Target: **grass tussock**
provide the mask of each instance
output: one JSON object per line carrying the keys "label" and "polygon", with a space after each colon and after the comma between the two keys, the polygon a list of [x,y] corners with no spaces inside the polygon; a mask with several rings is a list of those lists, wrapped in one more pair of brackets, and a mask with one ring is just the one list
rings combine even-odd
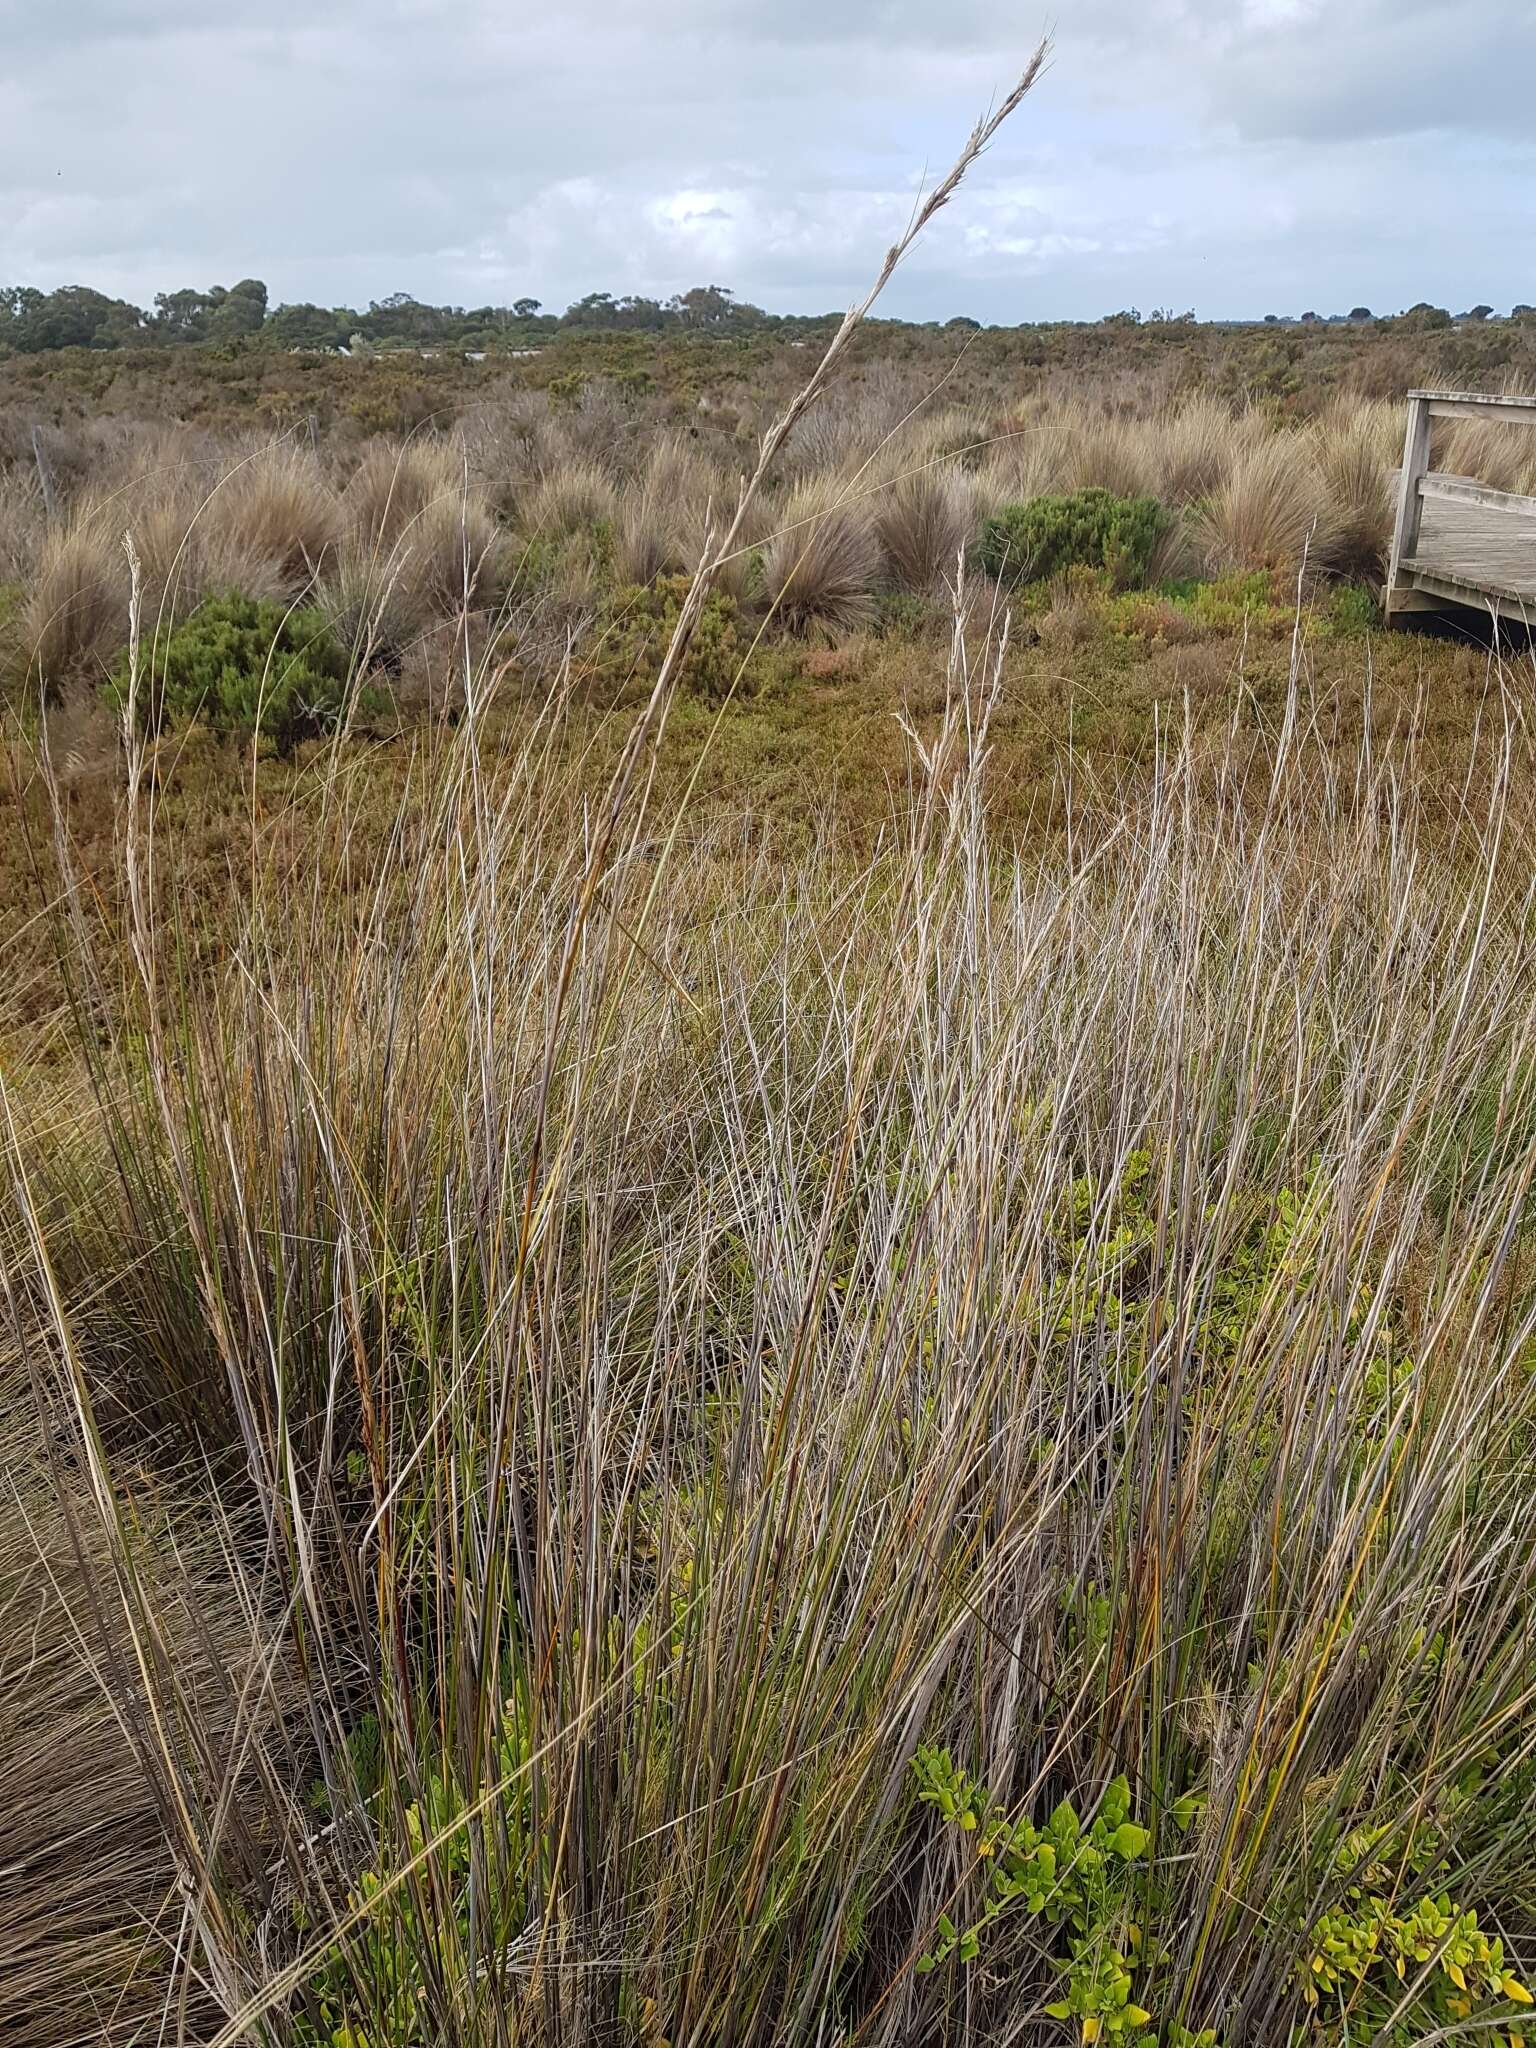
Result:
{"label": "grass tussock", "polygon": [[449,443],[417,437],[398,445],[383,443],[369,447],[346,484],[342,512],[360,543],[385,555],[438,502],[460,496],[464,486],[464,462]]}
{"label": "grass tussock", "polygon": [[[138,1647],[174,1665],[203,1763],[246,1791],[242,1744],[274,1731],[263,1718],[287,1690],[287,1680],[266,1674],[243,1704],[236,1688],[248,1675],[251,1616],[208,1534],[188,1522],[184,1503],[140,1473],[131,1496],[125,1469],[115,1533],[83,1506],[67,1411],[46,1400],[40,1415],[31,1389],[14,1377],[6,1390],[5,1489],[0,1498],[0,1598],[9,1623],[1,1650],[0,1769],[8,1786],[5,1869],[0,1875],[0,2034],[44,2048],[145,2039],[178,1995],[176,1956],[188,1930],[162,1801],[167,1789],[146,1762],[154,1741],[145,1691],[126,1681]],[[191,2003],[183,2022],[202,2037],[217,2029],[218,2012],[192,1978],[179,1987]]]}
{"label": "grass tussock", "polygon": [[837,632],[854,630],[872,619],[882,571],[881,545],[871,504],[854,480],[835,477],[797,485],[775,509],[776,530],[766,542],[763,553],[765,586],[779,618],[791,627],[819,627]]}
{"label": "grass tussock", "polygon": [[1312,434],[1300,431],[1269,436],[1241,449],[1218,489],[1196,508],[1191,525],[1210,568],[1296,572],[1304,559],[1314,571],[1329,564],[1339,533],[1339,514],[1325,487]]}
{"label": "grass tussock", "polygon": [[953,582],[976,525],[974,494],[967,475],[953,467],[934,465],[901,477],[877,493],[874,500],[875,527],[889,581],[897,588],[928,594],[937,591],[947,579]]}
{"label": "grass tussock", "polygon": [[[254,2025],[303,2048],[346,2028],[398,2048],[426,2039],[800,2041],[832,2026],[880,2043],[991,2038],[1016,2012],[1092,1992],[1092,1958],[1117,1955],[1145,2011],[1260,2048],[1318,2039],[1303,1995],[1326,1916],[1442,1893],[1503,1937],[1511,1981],[1529,1971],[1530,1614],[1536,1535],[1524,1510],[1536,1311],[1524,1265],[1536,1121],[1527,885],[1500,849],[1523,812],[1499,758],[1461,850],[1427,847],[1395,760],[1372,754],[1342,783],[1294,714],[1278,748],[1210,760],[1174,747],[1143,794],[1039,864],[989,849],[981,798],[995,670],[957,641],[946,715],[918,737],[912,806],[866,867],[814,848],[787,869],[723,843],[653,872],[656,821],[637,811],[615,844],[604,914],[573,944],[547,906],[574,901],[590,853],[535,728],[484,804],[468,734],[438,748],[377,872],[345,901],[302,886],[275,847],[233,941],[241,972],[172,1002],[179,918],[141,929],[154,999],[95,1046],[67,1153],[30,1152],[18,1210],[72,1304],[61,1318],[18,1240],[14,1288],[89,1429],[80,1455],[205,1462],[249,1593],[240,1642],[221,1647],[250,1721],[264,1858],[246,1863],[220,1781],[190,1677],[176,1658],[148,1663],[165,1748],[153,1780],[189,1788],[174,1837],[206,1900],[197,1974],[223,2004],[222,2045]],[[1003,1827],[1043,1821],[1065,1799],[1084,1820],[1126,1801],[1121,1868],[1079,1961],[1019,1899],[987,1915]],[[1359,1989],[1377,2014],[1446,1989],[1424,1969]],[[300,1768],[283,1745],[277,1687],[305,1673]],[[131,1611],[146,1633],[181,1595],[174,1573]],[[979,1960],[946,1955],[944,1927],[977,1924]],[[112,1492],[96,1489],[101,1543],[122,1543]]]}
{"label": "grass tussock", "polygon": [[584,459],[567,462],[541,476],[526,494],[519,527],[527,539],[557,539],[611,525],[618,509],[619,492],[610,473],[596,461]]}
{"label": "grass tussock", "polygon": [[39,545],[17,614],[15,633],[30,690],[52,695],[78,679],[99,680],[124,639],[129,580],[121,533],[105,514],[88,508],[68,521],[49,526]]}
{"label": "grass tussock", "polygon": [[1331,510],[1333,563],[1340,569],[1359,576],[1380,576],[1384,571],[1391,541],[1395,513],[1394,482],[1401,451],[1391,447],[1397,421],[1394,409],[1380,404],[1337,409],[1319,425],[1318,467]]}
{"label": "grass tussock", "polygon": [[309,447],[285,443],[266,447],[238,462],[210,495],[202,515],[215,546],[235,547],[258,559],[276,563],[286,590],[293,595],[311,588],[332,561],[342,532],[342,513],[339,499],[318,456]]}

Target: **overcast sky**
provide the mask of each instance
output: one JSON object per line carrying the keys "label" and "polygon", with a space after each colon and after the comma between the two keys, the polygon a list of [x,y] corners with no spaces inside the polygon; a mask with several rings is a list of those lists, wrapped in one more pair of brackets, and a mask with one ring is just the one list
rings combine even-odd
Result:
{"label": "overcast sky", "polygon": [[1011,0],[207,0],[0,0],[0,282],[84,283],[146,303],[156,289],[262,276],[276,298],[359,304],[395,289],[467,305],[530,295],[557,309],[589,289],[658,294],[715,281],[778,311],[844,305],[865,283],[924,175],[944,169],[976,113],[1013,79],[1043,27],[1055,30],[1053,67],[888,294],[886,310],[919,319],[967,312],[988,321],[1097,316],[1127,305],[1193,307],[1202,317],[1442,303],[1536,301],[1536,0],[1061,0],[1053,15]]}

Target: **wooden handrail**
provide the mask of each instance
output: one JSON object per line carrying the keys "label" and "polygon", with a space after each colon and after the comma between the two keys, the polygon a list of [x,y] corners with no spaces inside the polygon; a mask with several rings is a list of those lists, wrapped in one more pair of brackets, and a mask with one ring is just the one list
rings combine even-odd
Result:
{"label": "wooden handrail", "polygon": [[[1469,418],[1502,425],[1536,426],[1536,394],[1497,394],[1418,389],[1409,393],[1403,460],[1397,479],[1396,513],[1384,595],[1386,613],[1423,607],[1433,595],[1462,601],[1461,592],[1474,591],[1474,601],[1528,604],[1531,594],[1520,595],[1492,578],[1509,580],[1496,555],[1488,557],[1488,571],[1474,583],[1452,550],[1438,562],[1418,558],[1423,504],[1439,500],[1479,507],[1499,518],[1536,518],[1536,497],[1499,490],[1470,478],[1430,470],[1432,425],[1435,420]],[[1516,543],[1522,560],[1528,544],[1521,537]]]}
{"label": "wooden handrail", "polygon": [[1517,412],[1528,411],[1536,412],[1536,393],[1524,394],[1496,394],[1426,388],[1412,390],[1406,394],[1410,401],[1424,400],[1433,403],[1452,403],[1481,409],[1500,408]]}
{"label": "wooden handrail", "polygon": [[1420,498],[1472,503],[1488,509],[1526,516],[1536,516],[1536,497],[1505,491],[1481,484],[1475,480],[1447,473],[1427,472],[1419,478],[1418,489]]}

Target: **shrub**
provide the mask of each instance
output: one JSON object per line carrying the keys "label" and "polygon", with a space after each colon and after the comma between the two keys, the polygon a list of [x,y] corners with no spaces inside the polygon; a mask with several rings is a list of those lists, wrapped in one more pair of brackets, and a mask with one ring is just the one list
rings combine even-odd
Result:
{"label": "shrub", "polygon": [[[231,592],[206,601],[162,642],[141,685],[142,721],[148,731],[198,715],[223,732],[263,731],[285,749],[300,739],[336,728],[348,704],[350,671],[347,656],[324,614],[316,609],[287,610],[278,605]],[[125,708],[130,678],[126,652],[115,666],[106,694],[116,710]]]}
{"label": "shrub", "polygon": [[[618,589],[610,599],[599,635],[592,675],[614,687],[653,682],[678,621],[692,579],[684,574]],[[736,605],[729,596],[717,591],[708,598],[681,673],[682,686],[705,695],[723,696],[735,683],[747,650],[738,627]]]}
{"label": "shrub", "polygon": [[1154,548],[1166,524],[1166,514],[1154,499],[1117,497],[1104,489],[1090,488],[1065,496],[1042,497],[1004,509],[984,523],[979,548],[981,566],[1007,584],[1044,580],[1078,566],[1103,572],[1116,587],[1125,588],[1145,582]]}

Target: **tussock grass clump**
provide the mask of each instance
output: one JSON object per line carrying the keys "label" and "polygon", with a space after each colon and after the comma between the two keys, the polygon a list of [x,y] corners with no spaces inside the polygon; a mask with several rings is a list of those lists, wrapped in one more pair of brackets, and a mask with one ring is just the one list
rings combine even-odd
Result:
{"label": "tussock grass clump", "polygon": [[46,509],[35,471],[13,469],[0,472],[0,585],[20,585],[29,574],[46,529]]}
{"label": "tussock grass clump", "polygon": [[[193,1738],[206,1765],[250,1800],[243,1746],[290,1690],[281,1673],[265,1673],[244,1705],[229,1683],[247,1679],[252,1617],[207,1531],[196,1528],[179,1493],[160,1485],[123,1493],[120,1530],[128,1549],[84,1505],[73,1455],[66,1478],[56,1460],[71,1427],[67,1410],[47,1405],[41,1416],[13,1364],[5,1395],[5,1487],[0,1492],[0,1599],[10,1623],[0,1641],[0,1768],[6,1788],[6,1866],[0,1877],[0,2034],[39,2048],[75,2048],[81,2041],[125,2043],[154,2033],[170,1997],[191,1996],[186,2022],[206,2035],[218,2026],[218,2011],[193,1981],[175,1987],[177,1951],[186,1925],[160,1784],[145,1760],[154,1740],[143,1692],[108,1682],[131,1668],[136,1627],[153,1622],[157,1655],[175,1664]],[[219,1824],[233,1848],[244,1830],[242,1817],[230,1810]]]}
{"label": "tussock grass clump", "polygon": [[[1496,756],[1460,849],[1431,849],[1388,749],[1347,777],[1309,742],[1297,698],[1277,749],[1214,763],[1174,749],[1141,792],[1036,863],[987,846],[982,781],[998,669],[957,636],[945,715],[918,736],[912,801],[867,865],[815,846],[787,869],[723,844],[655,865],[670,821],[633,813],[579,945],[548,906],[578,900],[589,842],[535,730],[484,803],[471,731],[443,745],[379,864],[341,899],[293,889],[290,857],[273,850],[234,942],[240,971],[128,1017],[93,1049],[68,1153],[31,1157],[18,1211],[79,1310],[55,1321],[33,1259],[9,1265],[85,1413],[154,1417],[153,1456],[196,1445],[214,1473],[253,1598],[229,1663],[263,1770],[264,1857],[242,1863],[218,1797],[223,1754],[176,1741],[152,1770],[185,1786],[172,1835],[205,1900],[204,1967],[232,2044],[260,2013],[283,2042],[615,2038],[636,2014],[666,2039],[800,2041],[831,2025],[883,2044],[992,2038],[1018,2011],[1111,1996],[1232,2045],[1309,2039],[1306,1991],[1351,1955],[1348,1933],[1445,1897],[1480,2012],[1507,2024],[1529,1975],[1530,1644],[1536,1529],[1522,1509],[1536,1409],[1524,1244],[1536,1113],[1536,974],[1521,864],[1501,854],[1527,804]],[[994,1875],[1092,1822],[1112,1860],[1080,1953]],[[1422,2031],[1458,1988],[1413,1960],[1354,1987],[1381,2025],[1398,2000]],[[309,1754],[283,1806],[276,1687],[299,1667]],[[163,1730],[201,1727],[193,1680],[174,1657],[146,1667]],[[141,896],[140,957],[181,973],[175,909]]]}
{"label": "tussock grass clump", "polygon": [[129,578],[119,530],[100,512],[88,508],[68,522],[49,527],[39,546],[16,621],[16,634],[30,687],[53,695],[70,682],[85,677],[98,679],[125,639]]}
{"label": "tussock grass clump", "polygon": [[[614,571],[623,584],[646,585],[660,577],[693,567],[698,559],[698,549],[689,542],[710,500],[712,479],[707,465],[682,439],[669,436],[660,440],[650,453],[638,477],[622,492],[614,526]],[[717,518],[723,508],[716,503]]]}
{"label": "tussock grass clump", "polygon": [[[1530,447],[1530,435],[1509,427],[1492,418],[1452,420],[1436,432],[1432,466],[1446,473],[1465,476],[1496,488],[1536,496],[1536,451]],[[1399,427],[1398,455],[1401,451],[1401,431]]]}
{"label": "tussock grass clump", "polygon": [[1327,494],[1332,528],[1331,552],[1335,567],[1360,575],[1381,574],[1389,551],[1394,521],[1393,473],[1401,452],[1391,450],[1392,408],[1361,405],[1336,409],[1319,424],[1318,469]]}
{"label": "tussock grass clump", "polygon": [[967,477],[951,465],[926,467],[900,478],[877,493],[874,500],[875,525],[889,580],[898,588],[927,595],[958,574],[960,557],[974,529],[974,495]]}
{"label": "tussock grass clump", "polygon": [[385,554],[437,503],[461,495],[464,485],[464,463],[451,444],[416,436],[400,445],[381,443],[369,446],[347,483],[342,502],[343,514],[362,542]]}
{"label": "tussock grass clump", "polygon": [[775,510],[776,529],[763,547],[765,589],[783,623],[800,629],[811,625],[844,632],[867,624],[873,616],[882,567],[881,545],[869,500],[858,495],[858,484],[835,476],[798,485]]}
{"label": "tussock grass clump", "polygon": [[1188,394],[1154,414],[1145,424],[1152,494],[1168,505],[1183,506],[1210,495],[1221,487],[1241,450],[1266,429],[1252,418],[1235,416],[1229,406],[1203,393]]}
{"label": "tussock grass clump", "polygon": [[609,471],[590,459],[563,463],[542,475],[526,494],[520,518],[520,530],[527,539],[538,537],[557,539],[612,524],[618,508],[618,490]]}
{"label": "tussock grass clump", "polygon": [[1294,573],[1304,558],[1314,570],[1328,565],[1339,537],[1339,516],[1320,470],[1316,441],[1310,433],[1299,430],[1272,434],[1240,450],[1220,488],[1197,508],[1192,525],[1209,567],[1215,572],[1233,568]]}
{"label": "tussock grass clump", "polygon": [[307,447],[284,444],[261,449],[236,465],[212,493],[202,514],[217,545],[235,545],[256,558],[277,562],[287,590],[295,593],[311,587],[329,564],[341,534],[342,520],[338,497],[317,456]]}

